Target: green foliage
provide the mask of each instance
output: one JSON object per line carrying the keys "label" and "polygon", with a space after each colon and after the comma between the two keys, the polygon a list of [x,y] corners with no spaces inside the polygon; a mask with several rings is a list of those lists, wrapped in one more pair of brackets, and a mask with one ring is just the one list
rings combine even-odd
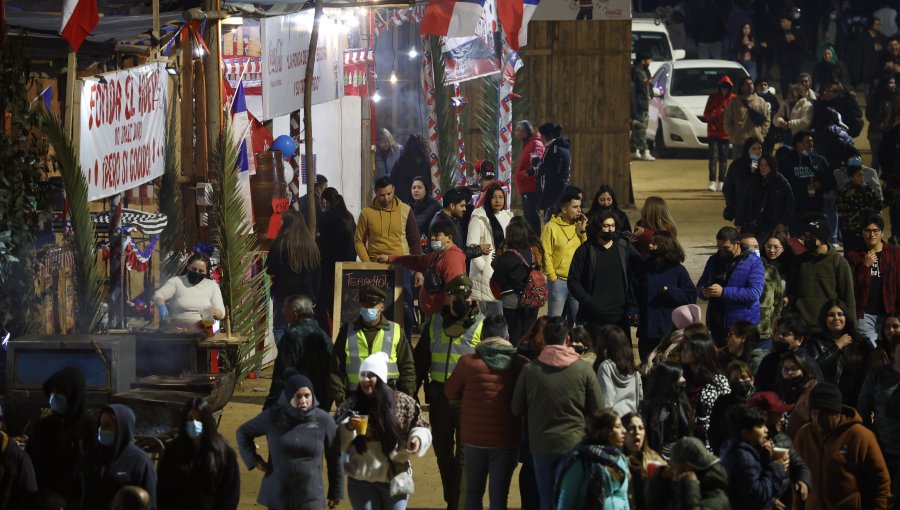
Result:
{"label": "green foliage", "polygon": [[474,116],[475,122],[481,135],[480,142],[480,148],[481,152],[478,159],[484,159],[498,164],[499,110],[499,74],[479,78],[480,93],[478,102],[475,106]]}
{"label": "green foliage", "polygon": [[235,373],[238,381],[243,381],[249,372],[259,367],[265,355],[265,350],[256,351],[256,346],[266,338],[267,330],[268,295],[264,271],[254,271],[259,259],[253,254],[256,237],[244,216],[243,199],[241,195],[237,164],[238,148],[233,139],[229,121],[211,154],[211,176],[212,192],[208,198],[212,207],[210,222],[212,237],[218,249],[218,261],[222,271],[220,283],[224,303],[231,321],[232,332],[247,339],[240,346],[237,353],[230,354],[226,360],[227,368]]}
{"label": "green foliage", "polygon": [[432,59],[435,94],[435,107],[437,118],[438,144],[438,152],[440,175],[440,190],[445,191],[451,188],[459,181],[460,175],[458,160],[456,121],[455,111],[451,103],[452,95],[452,90],[444,84],[445,76],[445,64],[441,53],[440,36],[429,36]]}
{"label": "green foliage", "polygon": [[158,183],[159,211],[167,216],[167,225],[160,235],[159,250],[161,263],[160,270],[160,281],[165,282],[170,278],[183,272],[186,260],[183,256],[185,250],[183,232],[183,216],[181,187],[178,181],[180,170],[176,145],[175,106],[177,102],[173,101],[169,116],[169,124],[166,131],[165,165],[163,174]]}
{"label": "green foliage", "polygon": [[103,285],[96,262],[94,230],[90,215],[90,206],[87,183],[82,172],[75,147],[66,135],[59,117],[42,108],[39,109],[42,124],[53,151],[53,158],[62,177],[68,205],[68,214],[72,225],[76,288],[76,330],[81,333],[90,333],[94,331],[99,321],[101,314],[100,304],[102,299]]}
{"label": "green foliage", "polygon": [[10,123],[8,132],[0,123],[0,237],[0,329],[18,335],[31,329],[38,300],[34,290],[34,263],[32,245],[39,223],[46,218],[38,206],[45,201],[39,184],[45,171],[46,143],[36,134],[40,132],[40,120],[27,96],[29,89],[36,84],[31,77],[30,51],[27,37],[8,38],[4,24],[0,33],[0,105],[0,119],[5,119],[8,112]]}

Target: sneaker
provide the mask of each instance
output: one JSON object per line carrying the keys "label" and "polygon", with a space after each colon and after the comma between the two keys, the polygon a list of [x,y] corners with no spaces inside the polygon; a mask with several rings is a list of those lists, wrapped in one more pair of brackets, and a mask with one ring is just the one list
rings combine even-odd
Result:
{"label": "sneaker", "polygon": [[720,181],[718,182],[717,191],[721,192],[724,188],[724,182]]}
{"label": "sneaker", "polygon": [[715,192],[716,190],[716,181],[709,181],[708,190],[711,191]]}
{"label": "sneaker", "polygon": [[649,150],[650,149],[645,149],[643,153],[643,159],[646,161],[654,161],[657,159],[656,158],[652,156]]}
{"label": "sneaker", "polygon": [[644,159],[641,154],[641,151],[638,149],[636,149],[634,154],[633,155],[633,159],[638,160],[642,160]]}

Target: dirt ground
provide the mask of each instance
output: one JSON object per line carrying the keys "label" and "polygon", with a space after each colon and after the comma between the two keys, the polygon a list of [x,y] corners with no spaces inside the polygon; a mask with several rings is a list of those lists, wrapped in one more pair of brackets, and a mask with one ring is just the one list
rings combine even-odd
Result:
{"label": "dirt ground", "polygon": [[[664,196],[677,223],[679,237],[688,255],[686,265],[694,279],[698,278],[707,256],[715,250],[714,236],[717,229],[726,224],[721,215],[724,204],[721,194],[706,191],[707,177],[706,161],[694,159],[669,159],[652,162],[636,161],[631,165],[637,208],[626,211],[634,223],[645,198],[653,195]],[[270,370],[265,370],[262,379],[249,380],[237,391],[225,410],[219,429],[234,447],[235,432],[239,425],[256,415],[260,410],[269,385]],[[409,509],[444,509],[440,480],[434,455],[429,451],[424,458],[415,460],[413,464],[416,492],[410,499]],[[241,509],[261,508],[255,502],[262,476],[261,472],[241,470]],[[510,508],[518,508],[520,504],[517,479],[518,472],[514,475],[509,500]],[[257,443],[262,453],[266,451],[265,439],[261,438]],[[349,503],[345,500],[338,508],[350,509]]]}

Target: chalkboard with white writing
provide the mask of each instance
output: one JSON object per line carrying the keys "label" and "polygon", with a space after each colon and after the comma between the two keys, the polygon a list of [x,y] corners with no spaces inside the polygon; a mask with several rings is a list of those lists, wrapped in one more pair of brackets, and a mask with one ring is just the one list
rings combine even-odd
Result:
{"label": "chalkboard with white writing", "polygon": [[341,326],[359,318],[359,309],[358,294],[361,287],[368,285],[373,285],[383,290],[389,297],[386,303],[384,316],[402,326],[403,322],[404,310],[402,299],[402,269],[385,264],[370,262],[337,262],[335,268],[335,289],[333,307],[334,324],[332,330],[335,338]]}

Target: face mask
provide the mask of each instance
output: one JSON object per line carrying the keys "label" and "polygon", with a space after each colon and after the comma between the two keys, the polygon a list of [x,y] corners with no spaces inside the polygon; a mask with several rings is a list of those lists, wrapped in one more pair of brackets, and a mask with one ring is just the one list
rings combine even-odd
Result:
{"label": "face mask", "polygon": [[856,157],[852,157],[847,160],[847,166],[850,167],[860,167],[862,166],[862,162],[861,157],[857,156]]}
{"label": "face mask", "polygon": [[65,395],[56,393],[51,393],[49,400],[49,405],[52,411],[58,414],[65,414],[67,407],[67,399]]}
{"label": "face mask", "polygon": [[733,381],[729,383],[733,393],[737,396],[741,398],[746,398],[752,393],[753,386],[750,380],[740,380],[736,381]]}
{"label": "face mask", "polygon": [[455,301],[451,303],[451,314],[456,317],[463,317],[469,313],[470,307],[468,301]]}
{"label": "face mask", "polygon": [[185,427],[186,434],[192,439],[197,439],[201,437],[203,433],[203,424],[201,421],[193,420],[187,420]]}
{"label": "face mask", "polygon": [[438,252],[442,251],[444,247],[443,243],[441,241],[433,240],[429,243],[433,251]]}
{"label": "face mask", "polygon": [[802,150],[801,153],[801,155],[806,157],[810,156],[810,151],[806,150]]}
{"label": "face mask", "polygon": [[370,323],[374,323],[378,319],[380,311],[376,308],[360,308],[360,317],[366,322]]}
{"label": "face mask", "polygon": [[761,250],[757,249],[750,248],[749,251],[754,255],[757,257],[760,257],[760,251]]}
{"label": "face mask", "polygon": [[188,281],[193,285],[197,285],[198,284],[205,279],[205,275],[191,271],[187,271],[187,277]]}
{"label": "face mask", "polygon": [[610,232],[604,231],[600,233],[600,238],[604,241],[608,242],[614,239],[616,235],[616,232]]}
{"label": "face mask", "polygon": [[734,257],[734,255],[732,251],[728,249],[721,249],[719,250],[718,251],[718,255],[721,261],[726,262],[727,262],[731,261]]}
{"label": "face mask", "polygon": [[109,431],[98,429],[98,433],[97,440],[98,438],[98,443],[104,446],[113,446],[115,442],[115,431]]}
{"label": "face mask", "polygon": [[816,243],[816,239],[815,239],[809,238],[811,239],[805,239],[803,243],[803,244],[807,251],[811,252],[815,252],[816,251],[818,247]]}
{"label": "face mask", "polygon": [[752,161],[756,162],[760,160],[760,157],[761,156],[750,153],[749,156],[751,160]]}

